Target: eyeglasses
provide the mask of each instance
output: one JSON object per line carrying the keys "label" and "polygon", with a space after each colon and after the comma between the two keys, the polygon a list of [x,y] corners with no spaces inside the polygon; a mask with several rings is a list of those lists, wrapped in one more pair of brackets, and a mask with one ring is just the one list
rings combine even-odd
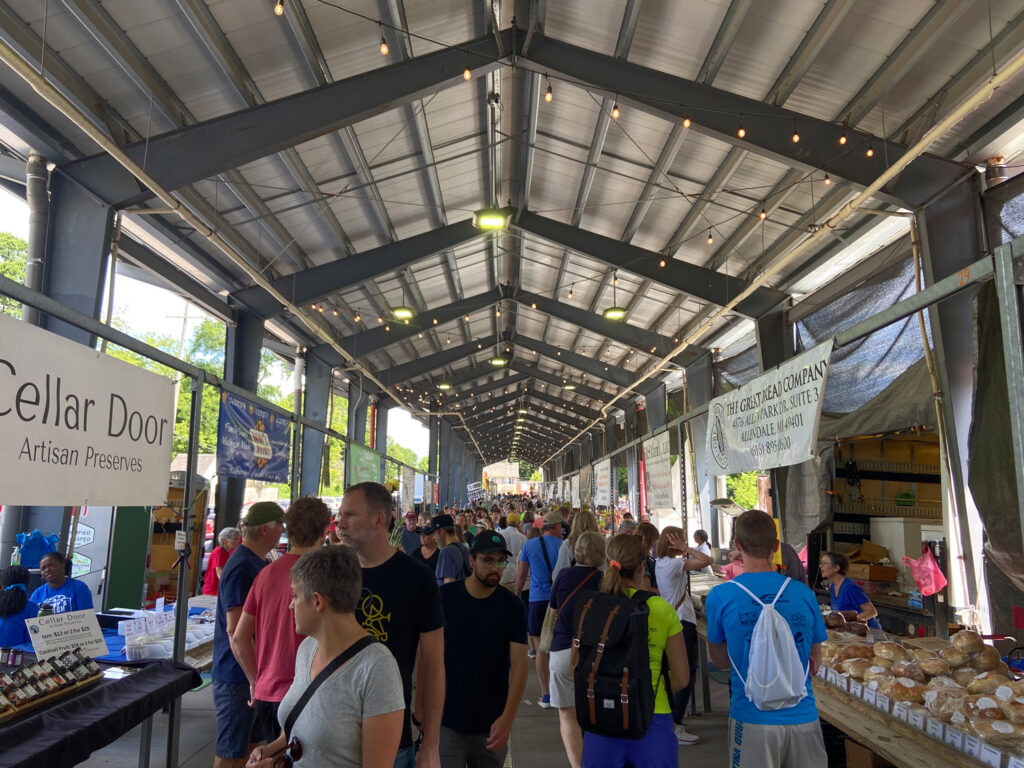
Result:
{"label": "eyeglasses", "polygon": [[507,558],[497,559],[486,557],[478,557],[477,561],[486,567],[494,569],[497,568],[504,569],[508,563]]}
{"label": "eyeglasses", "polygon": [[302,747],[298,739],[293,737],[289,743],[279,752],[268,757],[275,757],[273,768],[292,768],[294,762],[300,760],[302,756]]}

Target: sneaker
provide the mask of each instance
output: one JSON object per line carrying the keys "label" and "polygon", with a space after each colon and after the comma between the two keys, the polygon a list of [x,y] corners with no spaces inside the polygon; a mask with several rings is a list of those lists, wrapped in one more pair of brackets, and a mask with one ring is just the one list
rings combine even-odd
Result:
{"label": "sneaker", "polygon": [[545,695],[537,700],[537,704],[540,708],[545,709],[551,708],[550,695]]}
{"label": "sneaker", "polygon": [[530,658],[531,660],[536,658],[536,652],[534,649],[530,648],[527,655],[529,660]]}
{"label": "sneaker", "polygon": [[687,732],[683,724],[679,724],[675,726],[674,730],[678,745],[683,746],[690,746],[698,743],[701,738],[697,735]]}

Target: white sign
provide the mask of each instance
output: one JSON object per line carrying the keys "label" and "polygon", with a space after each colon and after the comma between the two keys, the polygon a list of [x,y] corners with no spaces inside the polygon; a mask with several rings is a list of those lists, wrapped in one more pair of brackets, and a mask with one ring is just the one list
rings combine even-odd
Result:
{"label": "white sign", "polygon": [[646,498],[648,508],[658,510],[673,510],[672,495],[671,460],[670,435],[667,431],[643,442],[644,465],[646,476]]}
{"label": "white sign", "polygon": [[610,506],[611,502],[611,459],[605,459],[594,464],[595,491],[594,496],[594,502],[595,506]]}
{"label": "white sign", "polygon": [[166,499],[175,417],[174,386],[170,380],[8,316],[0,315],[0,479],[5,505],[157,505]]}
{"label": "white sign", "polygon": [[798,464],[813,458],[832,344],[828,342],[809,350],[732,392],[712,400],[709,407],[706,446],[706,475],[715,476]]}
{"label": "white sign", "polygon": [[580,492],[579,475],[575,474],[570,478],[571,488],[571,503],[573,507],[580,507]]}
{"label": "white sign", "polygon": [[187,536],[186,532],[182,530],[175,531],[175,538],[174,549],[179,552],[185,550],[187,543]]}
{"label": "white sign", "polygon": [[415,473],[412,467],[401,467],[401,482],[400,489],[401,511],[400,517],[409,512],[413,512],[415,504],[414,500],[415,496]]}
{"label": "white sign", "polygon": [[75,535],[74,548],[77,549],[92,543],[95,537],[95,529],[84,523],[78,522]]}
{"label": "white sign", "polygon": [[35,655],[39,658],[57,656],[80,647],[86,655],[94,658],[108,654],[108,650],[94,610],[88,609],[79,611],[59,613],[37,618],[25,620]]}

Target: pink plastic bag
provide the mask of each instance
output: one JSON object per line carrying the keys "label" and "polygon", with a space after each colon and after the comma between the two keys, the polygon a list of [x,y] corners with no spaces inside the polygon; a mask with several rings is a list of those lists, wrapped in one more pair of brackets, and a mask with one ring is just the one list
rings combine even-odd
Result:
{"label": "pink plastic bag", "polygon": [[943,590],[947,584],[947,579],[941,571],[929,547],[923,543],[922,548],[922,556],[916,560],[907,556],[903,556],[903,561],[910,569],[915,582],[923,596],[930,596]]}

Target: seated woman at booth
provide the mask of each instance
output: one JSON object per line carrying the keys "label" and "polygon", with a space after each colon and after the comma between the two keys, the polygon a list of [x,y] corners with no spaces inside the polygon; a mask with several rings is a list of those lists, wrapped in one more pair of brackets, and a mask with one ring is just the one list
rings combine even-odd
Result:
{"label": "seated woman at booth", "polygon": [[71,563],[63,553],[54,551],[44,555],[40,562],[40,572],[45,583],[33,592],[30,599],[40,606],[47,604],[51,606],[53,613],[61,613],[94,608],[91,591],[86,584],[76,579],[70,578]]}
{"label": "seated woman at booth", "polygon": [[28,598],[27,587],[30,575],[28,569],[18,565],[0,571],[0,647],[8,648],[30,642],[25,620],[36,617],[39,606]]}
{"label": "seated woman at booth", "polygon": [[821,555],[820,564],[820,571],[823,579],[829,582],[830,607],[835,611],[857,611],[857,621],[866,622],[869,628],[881,630],[881,626],[877,619],[878,614],[877,610],[861,587],[852,579],[846,577],[849,567],[849,560],[845,555],[833,552],[826,552]]}

